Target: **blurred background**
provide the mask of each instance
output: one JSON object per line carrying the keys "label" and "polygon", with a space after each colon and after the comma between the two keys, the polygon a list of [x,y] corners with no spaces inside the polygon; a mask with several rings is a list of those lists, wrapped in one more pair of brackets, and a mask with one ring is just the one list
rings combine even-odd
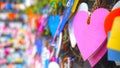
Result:
{"label": "blurred background", "polygon": [[[70,12],[72,2],[73,4],[72,0],[0,0],[0,68],[90,68],[90,66],[88,63],[88,61],[84,62],[79,51],[77,46],[72,47],[70,41],[68,29],[68,22],[65,26],[61,26],[65,28],[60,29],[59,34],[61,35],[56,35],[56,30],[61,19],[61,18],[65,16],[65,17],[64,21],[67,22],[74,16],[78,9],[78,5],[82,2],[84,2],[88,3],[89,9],[87,10],[91,11],[95,0],[74,0],[75,2],[75,8]],[[108,62],[106,57],[107,53],[106,54],[102,60],[94,67],[99,68],[112,68],[116,67],[114,63],[115,62]],[[110,10],[113,5],[118,1],[116,0],[106,0],[106,6],[102,6]],[[105,0],[100,0],[100,2],[104,1]]]}

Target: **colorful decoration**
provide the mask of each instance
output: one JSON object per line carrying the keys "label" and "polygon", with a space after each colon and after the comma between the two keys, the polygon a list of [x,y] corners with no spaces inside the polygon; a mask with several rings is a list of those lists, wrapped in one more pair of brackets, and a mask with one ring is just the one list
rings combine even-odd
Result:
{"label": "colorful decoration", "polygon": [[[87,20],[88,20],[89,13],[85,11],[79,11],[76,15],[73,22],[75,23],[73,24],[75,36],[78,46],[78,47],[81,53],[84,60],[90,59],[90,58],[96,54],[97,50],[99,50],[102,46],[103,42],[105,41],[106,37],[104,30],[104,21],[109,12],[108,10],[101,8],[100,8],[96,10],[91,14],[91,17],[90,24],[87,24]],[[94,64],[91,63],[91,66],[95,66],[93,65],[96,64],[100,59],[101,58],[102,58],[106,51],[106,49],[107,48],[103,47],[104,50],[101,51],[104,51],[95,57],[99,57],[99,59],[97,58],[98,59],[94,61]],[[100,14],[102,16],[97,16]],[[93,59],[95,59],[94,57]]]}

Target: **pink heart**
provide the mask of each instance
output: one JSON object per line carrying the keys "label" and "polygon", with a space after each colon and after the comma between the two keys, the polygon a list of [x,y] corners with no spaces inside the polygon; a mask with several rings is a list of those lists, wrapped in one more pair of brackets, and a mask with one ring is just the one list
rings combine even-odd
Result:
{"label": "pink heart", "polygon": [[94,55],[89,58],[88,59],[89,62],[92,68],[98,63],[100,59],[104,56],[107,51],[107,46],[106,48],[107,40],[108,39],[106,39],[96,52],[95,51]]}
{"label": "pink heart", "polygon": [[73,22],[74,22],[73,25],[75,35],[78,46],[79,49],[81,53],[84,60],[86,60],[94,54],[104,41],[106,39],[106,35],[104,29],[104,21],[109,12],[109,11],[103,8],[100,8],[96,10],[91,14],[90,24],[88,26],[87,21],[89,15],[88,12],[84,11],[79,11],[76,15]]}

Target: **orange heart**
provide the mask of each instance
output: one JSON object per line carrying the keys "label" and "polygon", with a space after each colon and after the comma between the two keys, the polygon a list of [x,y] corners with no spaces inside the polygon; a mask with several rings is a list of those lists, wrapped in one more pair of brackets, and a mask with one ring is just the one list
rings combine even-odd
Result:
{"label": "orange heart", "polygon": [[108,32],[111,31],[112,25],[115,18],[115,17],[120,16],[120,8],[118,8],[110,12],[106,18],[104,23],[104,27],[106,34],[107,36],[108,34]]}

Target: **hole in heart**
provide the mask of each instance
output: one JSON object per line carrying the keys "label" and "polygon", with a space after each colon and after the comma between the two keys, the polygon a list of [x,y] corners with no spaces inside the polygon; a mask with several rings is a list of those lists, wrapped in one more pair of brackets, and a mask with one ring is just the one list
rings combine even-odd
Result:
{"label": "hole in heart", "polygon": [[90,15],[87,20],[87,24],[89,25],[90,23],[91,15]]}

